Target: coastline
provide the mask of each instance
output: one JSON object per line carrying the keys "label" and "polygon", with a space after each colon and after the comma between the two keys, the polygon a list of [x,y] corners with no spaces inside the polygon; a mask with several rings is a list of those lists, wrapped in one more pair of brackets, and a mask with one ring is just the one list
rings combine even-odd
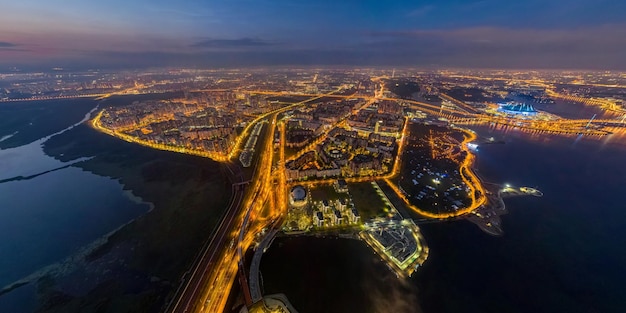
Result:
{"label": "coastline", "polygon": [[[38,312],[95,312],[92,305],[103,301],[113,301],[118,309],[129,311],[159,311],[167,296],[177,285],[180,278],[195,255],[196,248],[205,241],[205,231],[215,226],[230,196],[231,187],[217,163],[208,159],[155,150],[127,143],[94,130],[85,123],[99,107],[99,103],[82,117],[81,121],[32,142],[48,158],[69,164],[60,163],[63,168],[77,168],[90,174],[110,179],[120,185],[121,197],[131,203],[145,205],[145,210],[139,215],[115,227],[70,255],[6,284],[0,292],[5,305],[13,305],[16,310],[21,308],[19,301],[25,298],[21,295],[34,293],[28,299]],[[10,295],[15,290],[15,296]]]}
{"label": "coastline", "polygon": [[68,274],[77,267],[82,266],[89,262],[88,257],[108,242],[113,235],[128,225],[134,222],[137,219],[133,219],[93,241],[89,244],[82,247],[75,253],[55,263],[43,267],[28,275],[5,286],[0,289],[0,296],[8,293],[18,288],[28,284],[35,283],[42,278],[47,277],[55,279]]}
{"label": "coastline", "polygon": [[[99,299],[119,299],[112,290],[126,290],[139,283],[142,292],[133,296],[136,300],[124,299],[124,306],[138,310],[160,310],[168,295],[177,285],[180,278],[195,255],[191,253],[205,240],[200,229],[212,228],[217,222],[217,218],[229,197],[230,185],[226,186],[228,180],[219,178],[224,174],[214,161],[198,157],[161,151],[127,143],[116,138],[98,132],[84,123],[70,132],[55,138],[46,144],[46,153],[60,159],[70,159],[82,155],[96,155],[94,159],[75,165],[97,175],[103,175],[116,180],[122,185],[124,197],[135,203],[145,203],[149,208],[145,213],[117,229],[86,255],[84,266],[76,267],[76,272],[56,280],[55,284],[46,287],[41,295],[42,303],[51,303],[41,312],[62,312],[81,303],[93,303]],[[86,290],[81,292],[77,291],[72,280],[81,281]],[[155,253],[161,261],[154,263]],[[146,298],[152,299],[147,303],[141,304]],[[60,297],[66,300],[54,302]],[[117,287],[111,286],[112,281]]]}
{"label": "coastline", "polygon": [[145,201],[142,197],[135,195],[131,189],[126,188],[126,186],[122,184],[123,192],[124,195],[135,204],[143,205],[144,204],[148,205],[149,209],[143,214],[146,214],[154,210],[155,206],[152,202]]}

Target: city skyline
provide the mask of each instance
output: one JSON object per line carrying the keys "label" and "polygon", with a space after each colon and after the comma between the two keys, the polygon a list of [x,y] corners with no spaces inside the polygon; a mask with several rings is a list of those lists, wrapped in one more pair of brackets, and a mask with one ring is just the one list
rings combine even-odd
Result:
{"label": "city skyline", "polygon": [[626,235],[626,216],[623,203],[626,147],[626,1],[602,0],[398,0],[394,1],[352,0],[106,0],[21,0],[2,3],[0,22],[0,239],[0,312],[25,313],[156,312],[179,313],[353,313],[626,312],[622,240]]}
{"label": "city skyline", "polygon": [[493,1],[397,1],[393,3],[347,1],[336,4],[331,2],[243,1],[219,1],[208,4],[197,1],[150,1],[90,3],[69,0],[63,7],[37,0],[7,4],[0,14],[0,67],[40,68],[53,67],[80,68],[109,68],[171,66],[216,67],[267,66],[300,65],[393,66],[442,67],[596,69],[626,69],[621,53],[626,47],[626,26],[619,17],[626,9],[626,4],[607,1],[527,1],[523,3],[504,3]]}
{"label": "city skyline", "polygon": [[[622,193],[623,163],[626,134],[626,75],[620,71],[418,70],[407,68],[279,68],[191,69],[171,68],[132,70],[17,72],[0,74],[0,169],[0,198],[3,241],[0,250],[11,251],[0,268],[0,310],[4,312],[131,312],[460,312],[520,311],[527,312],[591,311],[622,312],[620,244],[623,215]],[[563,291],[578,284],[591,286],[588,299]],[[534,301],[518,301],[521,286]],[[597,260],[606,266],[589,266],[589,260]],[[580,283],[562,285],[574,276]],[[463,238],[452,245],[445,238]]]}

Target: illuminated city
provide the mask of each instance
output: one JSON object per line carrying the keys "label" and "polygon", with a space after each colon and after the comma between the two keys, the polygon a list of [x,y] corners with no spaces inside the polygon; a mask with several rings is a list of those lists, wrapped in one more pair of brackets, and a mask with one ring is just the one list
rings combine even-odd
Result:
{"label": "illuminated city", "polygon": [[[482,183],[473,170],[475,155],[482,145],[494,143],[494,138],[480,137],[465,125],[488,125],[492,128],[575,137],[599,138],[622,132],[626,126],[626,113],[618,94],[602,99],[588,97],[596,84],[606,79],[604,74],[588,78],[587,96],[574,92],[582,81],[570,84],[570,96],[554,93],[553,73],[537,73],[523,79],[515,72],[482,73],[479,80],[470,72],[360,69],[342,71],[316,70],[254,70],[256,81],[243,71],[170,70],[162,73],[136,73],[119,82],[109,74],[100,76],[102,83],[90,85],[71,94],[61,91],[72,88],[62,86],[35,91],[39,77],[7,76],[16,81],[3,98],[5,102],[78,97],[96,97],[105,101],[91,121],[92,128],[111,136],[146,147],[208,158],[223,164],[232,177],[233,198],[216,233],[203,249],[167,306],[168,312],[221,312],[237,293],[243,296],[243,312],[296,312],[286,295],[263,295],[259,280],[259,266],[263,254],[276,236],[331,235],[351,236],[366,243],[397,277],[410,277],[428,260],[429,246],[413,216],[419,217],[418,221],[467,219],[489,234],[498,236],[503,233],[500,216],[505,213],[502,197],[542,193],[531,187],[515,188]],[[571,119],[533,106],[569,101],[606,110],[611,118]],[[137,100],[122,106],[106,106],[106,99],[126,95],[149,95],[166,92],[172,94],[165,100]],[[244,257],[248,251],[255,251],[252,263]],[[167,78],[161,80],[149,79],[149,74]],[[33,85],[22,86],[22,79],[29,79]]]}
{"label": "illuminated city", "polygon": [[[551,83],[552,73],[517,81],[517,73],[509,73],[511,81],[502,85],[504,72],[495,72],[477,79],[468,72],[422,72],[394,70],[349,70],[336,77],[335,71],[307,70],[256,71],[258,82],[239,72],[182,70],[157,74],[169,78],[145,84],[139,80],[147,74],[135,73],[138,77],[115,83],[102,76],[103,83],[70,95],[59,91],[40,90],[27,98],[12,99],[11,93],[5,94],[3,101],[41,100],[39,93],[49,94],[44,98],[97,97],[101,99],[130,94],[135,95],[174,92],[168,100],[140,100],[124,106],[101,107],[90,123],[96,130],[129,142],[157,149],[205,157],[223,163],[234,178],[234,197],[216,234],[203,251],[167,307],[170,312],[220,312],[231,298],[241,291],[246,309],[255,312],[287,312],[296,310],[286,296],[261,294],[258,269],[262,254],[277,235],[326,234],[349,234],[367,243],[397,277],[409,277],[428,261],[429,247],[418,226],[411,219],[414,213],[423,220],[469,219],[490,235],[502,234],[499,217],[503,212],[503,196],[541,193],[532,188],[485,186],[472,170],[475,152],[481,145],[493,142],[494,138],[482,138],[462,125],[486,124],[526,132],[597,138],[624,131],[626,111],[616,98],[594,99],[557,97]],[[612,118],[567,119],[532,107],[536,103],[553,103],[563,99],[607,110]],[[25,87],[16,82],[14,86],[21,96],[32,92],[36,85]],[[257,251],[250,265],[244,256],[248,250]],[[601,75],[589,81],[590,86],[605,78]],[[400,212],[388,197],[403,207]],[[225,74],[232,78],[226,82],[221,79]],[[186,84],[186,77],[196,77]],[[261,81],[273,88],[262,87]]]}
{"label": "illuminated city", "polygon": [[595,1],[395,1],[153,1],[149,0],[51,3],[41,0],[24,0],[3,4],[0,20],[0,313],[111,313],[132,312],[187,313],[375,313],[626,312],[625,259],[626,216],[623,203],[626,148],[626,3]]}
{"label": "illuminated city", "polygon": [[[234,198],[217,232],[168,306],[170,312],[221,312],[232,295],[235,282],[241,287],[245,306],[252,311],[294,311],[287,297],[263,295],[259,288],[258,267],[262,254],[256,253],[251,266],[244,258],[247,250],[266,250],[278,233],[288,235],[349,233],[367,243],[398,277],[411,276],[428,258],[427,240],[405,210],[402,214],[388,198],[393,197],[407,210],[427,221],[468,218],[489,234],[501,234],[498,216],[502,214],[502,196],[541,193],[525,186],[516,191],[510,187],[485,186],[473,172],[475,150],[494,138],[479,138],[475,132],[460,125],[484,123],[526,132],[553,133],[564,136],[600,137],[623,131],[625,111],[617,101],[609,108],[615,119],[568,119],[534,109],[532,103],[557,101],[547,82],[538,87],[538,77],[531,81],[536,85],[493,85],[503,73],[494,74],[494,80],[464,78],[458,83],[458,73],[431,72],[426,80],[414,72],[395,70],[346,71],[340,78],[325,70],[282,71],[285,79],[273,81],[274,90],[259,90],[259,84],[233,72],[208,72],[180,71],[173,76],[206,75],[204,79],[181,85],[185,90],[169,100],[135,101],[128,105],[102,108],[91,122],[95,129],[123,140],[157,149],[206,157],[223,163],[238,180],[233,182]],[[103,99],[119,94],[154,94],[176,78],[146,86],[135,81],[96,95]],[[501,104],[510,97],[533,102],[516,104]],[[257,71],[260,77],[274,77],[274,71]],[[223,74],[234,78],[224,86],[220,78]],[[479,101],[467,101],[472,97],[479,97]],[[362,197],[373,198],[364,203]]]}

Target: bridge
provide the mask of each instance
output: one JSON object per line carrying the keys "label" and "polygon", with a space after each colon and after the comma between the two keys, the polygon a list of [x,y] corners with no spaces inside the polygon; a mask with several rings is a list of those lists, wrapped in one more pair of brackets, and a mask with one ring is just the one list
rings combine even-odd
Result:
{"label": "bridge", "polygon": [[0,102],[18,102],[30,101],[53,100],[65,99],[88,98],[96,98],[105,96],[107,94],[81,94],[79,95],[56,96],[43,96],[26,98],[12,99],[0,99]]}
{"label": "bridge", "polygon": [[534,131],[558,134],[597,136],[604,136],[612,133],[612,128],[626,128],[626,117],[615,119],[597,119],[585,120],[581,119],[571,120],[564,119],[552,120],[518,119],[487,115],[481,115],[474,117],[469,117],[453,118],[449,119],[450,122],[459,125],[496,124]]}
{"label": "bridge", "polygon": [[619,113],[626,113],[626,109],[618,105],[614,102],[609,100],[597,98],[589,98],[573,95],[569,95],[560,93],[552,89],[546,88],[546,94],[554,98],[560,99],[582,103],[587,105],[591,105],[598,106],[606,110]]}

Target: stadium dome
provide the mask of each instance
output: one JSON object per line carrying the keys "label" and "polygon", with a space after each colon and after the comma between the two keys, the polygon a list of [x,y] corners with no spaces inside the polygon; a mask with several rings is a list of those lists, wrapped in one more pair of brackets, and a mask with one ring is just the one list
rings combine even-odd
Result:
{"label": "stadium dome", "polygon": [[290,204],[293,206],[302,206],[306,204],[307,202],[307,193],[305,188],[299,185],[292,188],[289,195]]}
{"label": "stadium dome", "polygon": [[529,104],[523,103],[514,103],[512,104],[499,104],[499,106],[498,111],[503,112],[508,114],[523,115],[535,115],[538,113],[537,112],[533,106]]}

